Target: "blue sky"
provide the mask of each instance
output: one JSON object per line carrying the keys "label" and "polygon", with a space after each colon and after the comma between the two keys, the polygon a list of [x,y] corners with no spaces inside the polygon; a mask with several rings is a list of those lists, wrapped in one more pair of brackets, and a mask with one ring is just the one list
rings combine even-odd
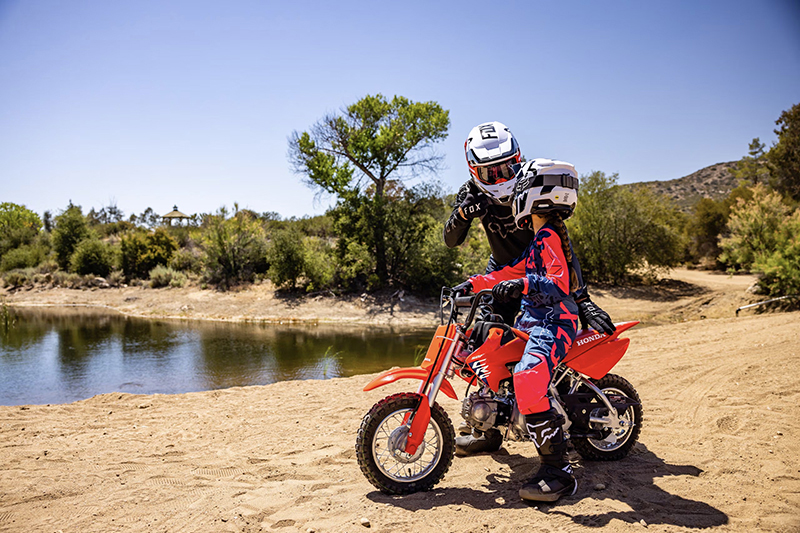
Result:
{"label": "blue sky", "polygon": [[285,217],[322,214],[332,199],[318,196],[288,169],[286,137],[367,94],[402,95],[416,101],[436,101],[451,113],[450,135],[439,147],[448,167],[437,178],[452,191],[468,178],[462,145],[470,128],[487,120],[506,122],[519,140],[525,157],[553,157],[573,162],[581,174],[594,170],[619,173],[621,182],[675,179],[714,163],[742,158],[754,136],[772,145],[774,123],[782,111],[800,102],[800,7],[794,1],[605,1],[407,2],[139,1],[135,2],[0,0],[0,200],[24,204],[37,212],[62,210],[70,200],[87,209],[115,203],[127,214],[151,207],[162,214],[177,204],[184,213],[210,212],[235,202],[260,212],[276,211]]}

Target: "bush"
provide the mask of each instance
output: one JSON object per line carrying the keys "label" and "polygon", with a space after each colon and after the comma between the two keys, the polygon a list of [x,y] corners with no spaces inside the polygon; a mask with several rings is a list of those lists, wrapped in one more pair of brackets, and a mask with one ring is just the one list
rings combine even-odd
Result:
{"label": "bush", "polygon": [[109,284],[113,287],[119,287],[124,283],[125,279],[124,273],[118,270],[113,270],[109,275],[107,280]]}
{"label": "bush", "polygon": [[760,287],[772,296],[791,295],[800,295],[800,236],[800,208],[790,216],[784,219],[777,228],[774,249],[770,252],[759,254],[752,265],[753,270],[762,274],[759,281]]}
{"label": "bush", "polygon": [[702,198],[695,206],[691,217],[686,228],[689,245],[689,252],[692,259],[697,261],[707,258],[715,259],[720,255],[719,236],[726,226],[727,220],[727,210],[723,202],[717,201],[707,198]]}
{"label": "bush", "polygon": [[14,270],[6,273],[3,277],[4,285],[12,289],[19,288],[25,286],[31,286],[33,283],[33,274],[32,269],[25,269],[21,270]]}
{"label": "bush", "polygon": [[784,204],[781,195],[770,191],[764,186],[759,184],[752,188],[753,196],[748,200],[741,198],[737,199],[736,205],[732,207],[727,226],[730,236],[723,239],[720,244],[723,251],[719,259],[732,268],[749,269],[758,258],[772,253],[777,247],[779,236],[778,229],[789,214],[790,208]]}
{"label": "bush", "polygon": [[334,247],[324,239],[313,237],[306,237],[303,241],[303,246],[305,253],[303,261],[304,267],[304,275],[307,280],[306,291],[311,292],[327,288],[332,285],[336,271],[335,264]]}
{"label": "bush", "polygon": [[128,279],[141,278],[145,277],[155,265],[149,265],[145,262],[144,257],[147,253],[148,245],[145,233],[133,232],[123,236],[120,243],[120,265],[123,272]]}
{"label": "bush", "polygon": [[75,206],[70,203],[67,209],[55,219],[56,224],[52,236],[53,248],[56,254],[56,260],[60,268],[66,271],[69,267],[71,258],[79,243],[90,236],[88,225],[82,213],[80,206]]}
{"label": "bush", "polygon": [[133,232],[123,236],[120,244],[121,262],[121,267],[127,278],[132,279],[137,278],[141,279],[148,277],[150,272],[158,265],[167,265],[178,246],[177,242],[172,238],[164,228],[158,228],[152,233]]}
{"label": "bush", "polygon": [[187,280],[185,275],[170,268],[160,265],[151,270],[149,274],[150,283],[153,288],[166,287],[166,286],[177,287],[183,287]]}
{"label": "bush", "polygon": [[3,255],[0,261],[0,272],[6,272],[15,269],[19,269],[35,267],[45,260],[47,251],[38,246],[30,245],[24,245],[17,248],[10,250]]}
{"label": "bush", "polygon": [[23,245],[31,243],[39,232],[42,226],[42,222],[38,215],[24,206],[8,202],[0,203],[0,257],[4,256],[6,252]]}
{"label": "bush", "polygon": [[175,252],[170,260],[169,265],[174,270],[194,273],[198,273],[201,271],[202,265],[201,259],[190,250],[186,249],[180,249]]}
{"label": "bush", "polygon": [[305,251],[302,236],[296,229],[278,230],[273,236],[272,242],[268,252],[268,259],[270,266],[268,273],[269,278],[276,286],[281,287],[288,285],[293,289],[296,285],[298,279],[304,271],[305,264]]}
{"label": "bush", "polygon": [[722,240],[723,253],[720,258],[733,267],[748,269],[761,274],[759,284],[764,291],[774,296],[800,293],[800,212],[800,208],[791,213],[791,208],[786,205],[780,194],[770,191],[760,184],[752,188],[753,196],[748,200],[741,197],[731,211],[728,224],[730,236]]}
{"label": "bush", "polygon": [[48,273],[54,273],[58,270],[58,266],[56,262],[49,258],[39,264],[36,269],[37,272],[45,274]]}
{"label": "bush", "polygon": [[338,238],[336,250],[337,259],[336,266],[337,270],[336,275],[338,282],[348,289],[360,288],[364,286],[371,288],[377,287],[379,283],[378,277],[374,275],[375,267],[374,257],[366,245],[357,241]]}
{"label": "bush", "polygon": [[203,264],[205,280],[219,285],[224,288],[234,284],[253,280],[255,274],[266,273],[269,266],[267,259],[267,247],[263,229],[257,219],[249,212],[238,212],[238,206],[232,217],[228,218],[228,211],[222,207],[216,215],[206,217],[204,225],[208,226],[201,243],[205,253]]}
{"label": "bush", "polygon": [[53,274],[53,282],[55,286],[73,289],[77,289],[86,285],[86,280],[78,274],[61,271],[58,271]]}
{"label": "bush", "polygon": [[113,253],[109,246],[96,239],[86,239],[79,243],[72,256],[70,262],[70,270],[81,275],[93,275],[105,277],[110,273],[113,266]]}
{"label": "bush", "polygon": [[582,176],[578,206],[568,225],[574,249],[580,259],[585,281],[623,283],[634,270],[642,270],[650,276],[660,269],[672,267],[679,263],[684,249],[682,236],[677,227],[680,218],[669,200],[665,197],[659,197],[646,188],[621,187],[617,185],[618,175],[607,176],[602,172],[596,171],[588,175]]}

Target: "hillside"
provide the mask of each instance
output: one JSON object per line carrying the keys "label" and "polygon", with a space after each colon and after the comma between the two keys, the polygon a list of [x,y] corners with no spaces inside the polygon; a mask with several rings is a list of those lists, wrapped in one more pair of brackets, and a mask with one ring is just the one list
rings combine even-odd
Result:
{"label": "hillside", "polygon": [[680,210],[686,212],[690,211],[698,200],[705,197],[717,200],[725,198],[738,183],[732,172],[738,162],[734,161],[715,164],[704,168],[684,177],[666,181],[653,181],[636,183],[631,185],[643,185],[649,187],[657,193],[664,194],[673,199]]}

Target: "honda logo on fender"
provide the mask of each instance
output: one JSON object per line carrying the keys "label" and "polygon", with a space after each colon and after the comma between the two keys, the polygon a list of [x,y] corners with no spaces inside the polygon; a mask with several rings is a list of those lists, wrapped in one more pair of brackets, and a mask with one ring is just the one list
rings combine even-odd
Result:
{"label": "honda logo on fender", "polygon": [[578,340],[576,343],[577,346],[581,346],[587,343],[603,338],[605,335],[601,333],[598,333],[586,338]]}

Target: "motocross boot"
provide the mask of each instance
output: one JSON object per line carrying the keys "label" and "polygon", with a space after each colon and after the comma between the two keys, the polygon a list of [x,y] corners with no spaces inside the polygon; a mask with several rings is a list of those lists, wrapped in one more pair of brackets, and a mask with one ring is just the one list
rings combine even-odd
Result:
{"label": "motocross boot", "polygon": [[499,450],[502,445],[503,437],[501,432],[495,428],[491,428],[485,432],[481,432],[477,430],[473,429],[471,434],[459,436],[455,440],[455,455],[460,456],[465,456],[483,452],[493,452]]}
{"label": "motocross boot", "polygon": [[526,426],[540,456],[541,465],[535,475],[523,485],[519,492],[521,499],[531,501],[554,502],[564,495],[573,495],[577,489],[577,481],[573,475],[573,471],[567,456],[568,443],[565,439],[562,426],[563,416],[557,414],[553,408],[545,412],[526,416]]}

